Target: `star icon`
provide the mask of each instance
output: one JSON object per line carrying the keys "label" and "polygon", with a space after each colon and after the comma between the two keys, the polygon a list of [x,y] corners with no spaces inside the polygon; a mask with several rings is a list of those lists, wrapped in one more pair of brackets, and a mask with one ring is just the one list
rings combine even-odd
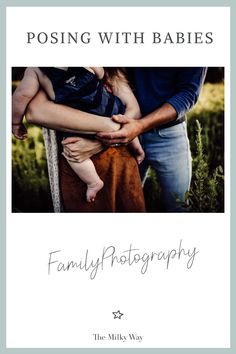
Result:
{"label": "star icon", "polygon": [[119,318],[117,319],[121,319],[121,317],[125,314],[121,313],[119,310],[116,312],[112,312],[114,316],[114,319]]}

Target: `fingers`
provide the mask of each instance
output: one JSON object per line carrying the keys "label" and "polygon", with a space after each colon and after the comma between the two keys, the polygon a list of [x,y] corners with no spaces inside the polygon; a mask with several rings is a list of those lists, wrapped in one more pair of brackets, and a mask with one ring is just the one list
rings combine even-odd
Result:
{"label": "fingers", "polygon": [[83,161],[80,155],[75,154],[68,152],[64,150],[62,153],[62,155],[67,159],[71,161],[78,162],[79,162]]}
{"label": "fingers", "polygon": [[76,149],[73,150],[73,146],[71,149],[69,146],[64,146],[64,149],[63,149],[66,155],[70,157],[74,157],[77,156],[78,152],[78,150]]}
{"label": "fingers", "polygon": [[81,139],[78,137],[68,137],[63,140],[62,141],[62,145],[65,145],[79,141]]}
{"label": "fingers", "polygon": [[130,119],[126,117],[125,116],[120,114],[121,115],[114,115],[112,116],[112,120],[113,120],[118,123],[124,124],[130,122]]}
{"label": "fingers", "polygon": [[83,159],[79,157],[76,158],[76,157],[67,156],[69,155],[64,152],[62,152],[62,154],[66,159],[67,160],[72,161],[70,162],[75,162],[79,163],[84,161],[86,158]]}
{"label": "fingers", "polygon": [[77,144],[75,147],[72,142],[71,144],[67,143],[69,144],[63,145],[64,150],[68,151],[68,153],[71,152],[69,153],[74,153],[78,152],[78,148]]}
{"label": "fingers", "polygon": [[144,158],[144,154],[143,156],[138,156],[137,159],[138,164],[141,164],[143,161],[145,157]]}

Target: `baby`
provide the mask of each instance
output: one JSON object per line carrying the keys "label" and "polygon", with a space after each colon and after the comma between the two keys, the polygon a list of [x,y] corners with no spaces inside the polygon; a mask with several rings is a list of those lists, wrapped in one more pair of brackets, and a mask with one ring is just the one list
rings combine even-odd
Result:
{"label": "baby", "polygon": [[[28,104],[42,87],[52,101],[56,103],[62,104],[93,114],[110,118],[115,115],[124,114],[130,118],[136,119],[140,118],[140,112],[138,104],[124,75],[120,69],[96,67],[76,67],[72,68],[66,67],[32,67],[26,69],[23,79],[13,94],[12,119],[12,132],[17,139],[25,139],[27,135],[26,129],[22,122]],[[97,174],[95,167],[91,159],[88,159],[82,162],[73,162],[68,159],[67,160],[71,167],[81,180],[87,184],[86,198],[89,203],[95,201],[96,195],[103,187],[104,183]],[[137,137],[130,144],[134,152],[137,162],[141,163],[144,158],[144,153]],[[111,125],[110,130],[116,130],[121,127],[110,119]],[[75,136],[75,134],[64,133],[64,137]],[[88,133],[97,133],[93,131]]]}

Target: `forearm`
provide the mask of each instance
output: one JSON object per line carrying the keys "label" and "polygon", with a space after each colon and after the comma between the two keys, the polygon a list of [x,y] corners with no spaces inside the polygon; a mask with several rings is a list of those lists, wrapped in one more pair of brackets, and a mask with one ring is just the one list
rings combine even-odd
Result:
{"label": "forearm", "polygon": [[70,107],[58,104],[48,100],[46,96],[42,93],[38,94],[33,101],[32,100],[26,113],[26,117],[29,122],[35,124],[49,128],[62,131],[74,133],[82,132],[83,133],[93,133],[103,131],[109,132],[118,130],[121,126],[108,118],[95,115],[77,110]]}
{"label": "forearm", "polygon": [[165,103],[159,108],[155,110],[138,121],[139,123],[140,134],[145,132],[155,127],[158,127],[164,124],[166,124],[176,119],[177,115],[176,111],[173,106],[168,103]]}
{"label": "forearm", "polygon": [[126,81],[121,80],[117,82],[117,83],[113,89],[113,94],[119,97],[126,108],[125,111],[125,116],[126,116],[131,119],[138,119],[141,117],[141,113],[139,105],[130,87]]}
{"label": "forearm", "polygon": [[129,87],[128,86],[128,90],[126,87],[126,92],[124,89],[123,97],[122,95],[123,101],[126,107],[125,114],[128,117],[132,119],[140,119],[141,117],[141,113],[139,105],[133,93]]}
{"label": "forearm", "polygon": [[132,119],[140,119],[141,115],[141,114],[138,104],[137,105],[131,106],[131,105],[126,108],[125,113],[126,116]]}

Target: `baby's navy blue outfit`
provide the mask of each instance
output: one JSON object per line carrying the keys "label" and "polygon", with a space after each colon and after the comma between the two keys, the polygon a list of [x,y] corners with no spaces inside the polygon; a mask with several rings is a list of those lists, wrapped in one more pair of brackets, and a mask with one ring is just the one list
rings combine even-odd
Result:
{"label": "baby's navy blue outfit", "polygon": [[40,70],[51,80],[55,95],[55,103],[63,104],[85,112],[107,117],[111,117],[116,114],[124,114],[125,110],[125,107],[120,98],[114,95],[106,89],[102,81],[97,78],[97,76],[83,67],[69,67],[67,71],[53,67],[40,67]]}

